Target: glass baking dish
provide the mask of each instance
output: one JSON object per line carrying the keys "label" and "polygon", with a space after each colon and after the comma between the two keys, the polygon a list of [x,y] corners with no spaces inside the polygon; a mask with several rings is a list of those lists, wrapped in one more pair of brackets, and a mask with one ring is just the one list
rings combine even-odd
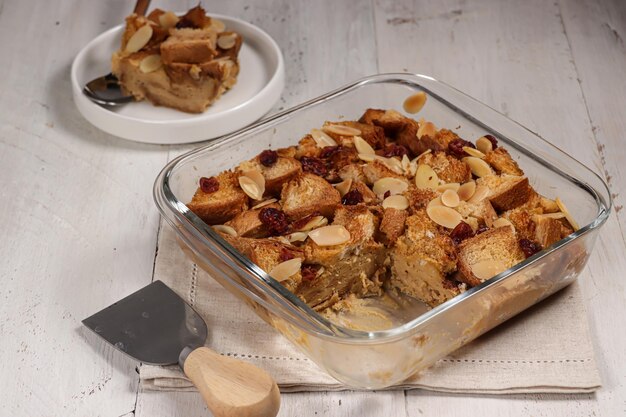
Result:
{"label": "glass baking dish", "polygon": [[[596,174],[554,146],[489,107],[430,77],[410,74],[382,74],[368,77],[278,114],[223,139],[180,156],[168,164],[159,175],[154,185],[154,196],[161,214],[174,229],[184,252],[222,285],[246,303],[263,319],[287,338],[330,375],[349,386],[368,389],[378,389],[398,383],[520,312],[573,282],[588,260],[599,229],[610,213],[611,199],[607,186]],[[259,154],[263,149],[292,146],[312,128],[321,126],[326,120],[357,120],[366,108],[401,109],[404,99],[419,90],[428,93],[427,104],[418,115],[443,127],[454,128],[461,137],[475,139],[487,133],[494,135],[503,143],[527,174],[532,185],[544,196],[563,200],[582,227],[573,234],[506,271],[436,307],[391,329],[378,331],[359,331],[333,324],[314,311],[226,242],[185,206],[185,202],[190,201],[201,176],[213,176]]]}

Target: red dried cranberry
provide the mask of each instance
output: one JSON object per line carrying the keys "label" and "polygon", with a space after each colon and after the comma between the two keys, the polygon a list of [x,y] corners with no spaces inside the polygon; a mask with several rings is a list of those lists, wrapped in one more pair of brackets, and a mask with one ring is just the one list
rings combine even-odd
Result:
{"label": "red dried cranberry", "polygon": [[363,197],[360,191],[359,191],[355,189],[351,191],[350,191],[343,196],[342,200],[342,204],[345,205],[354,205],[364,202]]}
{"label": "red dried cranberry", "polygon": [[328,158],[336,153],[341,150],[341,146],[337,145],[338,146],[327,146],[322,149],[320,153],[320,158],[324,159]]}
{"label": "red dried cranberry", "polygon": [[303,265],[301,269],[301,272],[303,280],[312,281],[317,277],[317,274],[321,266],[317,265]]}
{"label": "red dried cranberry", "polygon": [[460,139],[455,139],[451,141],[448,145],[448,152],[452,155],[460,159],[464,157],[469,156],[463,149],[463,147],[467,146],[472,148],[476,148],[474,144],[468,141],[458,138]]}
{"label": "red dried cranberry", "polygon": [[293,252],[285,247],[281,247],[280,249],[279,258],[280,262],[284,262],[291,259],[295,258],[295,256]]}
{"label": "red dried cranberry", "polygon": [[312,173],[319,176],[325,176],[328,172],[327,168],[325,164],[321,159],[313,157],[309,157],[303,156],[300,160],[302,167],[303,171]]}
{"label": "red dried cranberry", "polygon": [[277,152],[272,150],[265,150],[259,155],[259,159],[262,165],[269,167],[276,163],[278,156]]}
{"label": "red dried cranberry", "polygon": [[458,245],[464,240],[470,238],[474,236],[473,230],[470,225],[462,221],[451,231],[450,237],[454,243]]}
{"label": "red dried cranberry", "polygon": [[219,190],[219,181],[214,177],[206,178],[208,177],[201,177],[199,181],[199,185],[202,191],[206,193],[213,193]]}
{"label": "red dried cranberry", "polygon": [[390,144],[385,147],[383,154],[383,156],[388,158],[396,156],[401,158],[404,155],[408,155],[408,153],[407,149],[403,146],[402,145]]}
{"label": "red dried cranberry", "polygon": [[541,245],[531,240],[527,239],[520,239],[519,241],[519,245],[521,249],[524,253],[526,257],[527,258],[541,251],[542,249]]}
{"label": "red dried cranberry", "polygon": [[388,190],[384,193],[383,198],[383,200],[391,196],[391,192],[392,191]]}
{"label": "red dried cranberry", "polygon": [[485,225],[483,225],[479,227],[475,233],[477,235],[481,234],[485,232],[490,229]]}
{"label": "red dried cranberry", "polygon": [[492,149],[496,149],[498,147],[497,143],[498,143],[497,139],[492,135],[488,134],[483,136],[490,141],[492,145]]}
{"label": "red dried cranberry", "polygon": [[267,208],[262,208],[259,212],[259,220],[267,227],[270,234],[275,235],[279,235],[283,234],[287,231],[289,227],[286,214],[282,210],[269,207],[265,207]]}

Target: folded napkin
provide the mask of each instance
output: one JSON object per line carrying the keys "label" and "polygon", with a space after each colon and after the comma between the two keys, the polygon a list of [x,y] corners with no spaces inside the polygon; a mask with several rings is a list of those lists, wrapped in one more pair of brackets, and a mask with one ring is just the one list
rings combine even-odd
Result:
{"label": "folded napkin", "polygon": [[[502,394],[515,393],[576,393],[591,392],[599,388],[601,384],[593,353],[585,311],[579,286],[575,283],[439,361],[433,366],[392,389],[409,389],[418,388],[445,392]],[[313,391],[330,391],[350,389],[329,376],[277,332],[258,317],[242,302],[233,296],[187,258],[177,244],[173,230],[162,223],[156,260],[154,279],[163,281],[195,308],[206,321],[209,331],[207,346],[224,355],[244,359],[268,371],[275,378],[282,392]],[[195,390],[177,366],[165,367],[142,365],[139,370],[142,388],[156,390]],[[584,270],[579,279],[586,279]]]}

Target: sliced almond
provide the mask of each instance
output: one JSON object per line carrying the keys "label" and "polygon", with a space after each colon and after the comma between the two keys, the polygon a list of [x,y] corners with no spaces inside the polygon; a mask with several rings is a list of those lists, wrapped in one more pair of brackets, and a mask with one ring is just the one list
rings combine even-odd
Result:
{"label": "sliced almond", "polygon": [[258,204],[257,204],[250,208],[252,209],[252,210],[261,208],[271,204],[277,202],[277,199],[275,198],[270,198],[270,199],[263,201]]}
{"label": "sliced almond", "polygon": [[362,132],[358,129],[342,125],[328,124],[322,127],[325,132],[332,133],[343,136],[354,136],[361,135]]}
{"label": "sliced almond", "polygon": [[388,190],[391,195],[401,194],[405,192],[408,188],[408,183],[404,180],[398,178],[386,177],[376,181],[373,185],[372,189],[375,194],[380,195],[384,195]]}
{"label": "sliced almond", "polygon": [[323,216],[314,216],[303,226],[299,229],[298,230],[298,231],[303,232],[307,232],[314,229],[324,226],[328,224],[328,219]]}
{"label": "sliced almond", "polygon": [[476,157],[482,159],[486,156],[484,153],[474,148],[467,146],[462,147],[462,148],[465,152],[471,156]]}
{"label": "sliced almond", "polygon": [[564,213],[562,212],[557,212],[555,213],[548,213],[540,215],[542,217],[556,219],[561,219],[566,217]]}
{"label": "sliced almond", "polygon": [[469,182],[462,184],[457,191],[459,198],[463,201],[468,201],[474,194],[476,190],[476,185],[475,181],[469,181]]}
{"label": "sliced almond", "polygon": [[260,170],[256,169],[252,169],[243,172],[243,175],[250,178],[264,191],[265,189],[265,179],[263,175]]}
{"label": "sliced almond", "polygon": [[216,231],[235,237],[239,235],[238,234],[236,230],[232,227],[227,225],[215,225],[211,227]]}
{"label": "sliced almond", "polygon": [[334,186],[339,192],[342,197],[349,192],[353,181],[351,178],[349,178],[337,184],[334,184]]}
{"label": "sliced almond", "polygon": [[475,191],[472,196],[469,200],[466,200],[470,203],[475,204],[479,203],[483,200],[489,195],[490,191],[490,189],[486,186],[482,185],[478,185],[477,187],[476,185]]}
{"label": "sliced almond", "polygon": [[573,217],[565,205],[559,197],[558,197],[554,200],[566,219],[570,224],[574,230],[575,231],[579,230],[580,228],[578,224]]}
{"label": "sliced almond", "polygon": [[460,200],[459,196],[456,191],[452,190],[453,189],[448,189],[443,192],[440,198],[443,204],[448,207],[452,207],[453,208],[458,206],[460,202]]}
{"label": "sliced almond", "polygon": [[392,208],[400,210],[406,210],[409,206],[409,202],[407,198],[403,195],[393,195],[384,199],[382,203],[382,208]]}
{"label": "sliced almond", "polygon": [[425,92],[419,92],[414,94],[410,96],[404,101],[403,106],[404,110],[408,113],[413,114],[418,113],[422,109],[426,102],[427,96]]}
{"label": "sliced almond", "polygon": [[425,123],[420,123],[417,133],[417,137],[421,139],[424,136],[434,137],[437,131],[437,129],[435,125],[431,122],[423,122]]}
{"label": "sliced almond", "polygon": [[439,180],[438,176],[434,170],[430,166],[423,164],[419,164],[415,176],[415,183],[418,189],[428,189],[435,190],[439,185]]}
{"label": "sliced almond", "polygon": [[358,154],[359,159],[360,159],[366,162],[372,162],[377,159],[377,155],[373,154]]}
{"label": "sliced almond", "polygon": [[491,141],[485,137],[484,136],[479,138],[476,142],[476,148],[483,153],[486,154],[492,151],[493,149],[493,145]]}
{"label": "sliced almond", "polygon": [[151,38],[153,33],[153,29],[150,25],[146,24],[137,30],[131,37],[128,41],[124,50],[128,53],[133,53],[138,51],[142,49],[149,42]]}
{"label": "sliced almond", "polygon": [[443,204],[441,200],[440,196],[435,198],[428,203],[427,208],[429,207],[442,206]]}
{"label": "sliced almond", "polygon": [[226,50],[231,48],[235,46],[237,37],[237,34],[233,33],[230,33],[226,34],[222,34],[218,37],[217,42],[217,44],[221,49]]}
{"label": "sliced almond", "polygon": [[289,243],[305,241],[308,236],[308,233],[304,232],[294,232],[286,236],[287,239]]}
{"label": "sliced almond", "polygon": [[404,170],[403,170],[401,162],[397,159],[392,157],[392,158],[379,157],[375,159],[379,159],[383,164],[396,173],[402,175],[404,174]]}
{"label": "sliced almond", "polygon": [[374,150],[369,143],[359,136],[355,136],[354,139],[354,145],[356,149],[359,154],[375,154]]}
{"label": "sliced almond", "polygon": [[413,161],[417,161],[422,157],[426,155],[431,153],[432,151],[431,149],[427,149],[415,158],[414,157]]}
{"label": "sliced almond", "polygon": [[144,73],[150,73],[155,71],[161,68],[163,64],[160,55],[155,54],[153,55],[149,55],[142,59],[139,66],[140,71]]}
{"label": "sliced almond", "polygon": [[254,200],[260,200],[263,195],[262,191],[257,184],[257,183],[250,178],[246,176],[240,176],[238,180],[240,186],[244,193]]}
{"label": "sliced almond", "polygon": [[492,223],[492,227],[496,228],[509,226],[513,228],[515,231],[515,228],[511,221],[505,218],[501,217],[499,218],[498,218]]}
{"label": "sliced almond", "polygon": [[410,174],[411,168],[411,164],[410,160],[406,154],[404,154],[400,162],[403,170],[405,174]]}
{"label": "sliced almond", "polygon": [[211,18],[210,28],[214,30],[215,32],[220,33],[224,31],[225,29],[225,24],[220,20],[213,18]]}
{"label": "sliced almond", "polygon": [[321,130],[319,129],[313,129],[309,132],[315,141],[318,147],[323,148],[329,146],[338,146],[335,140]]}
{"label": "sliced almond", "polygon": [[466,157],[461,160],[468,164],[473,174],[478,177],[482,177],[494,174],[494,173],[490,166],[483,160],[473,156],[469,156],[471,157]]}
{"label": "sliced almond", "polygon": [[460,183],[448,183],[440,185],[436,188],[437,191],[442,192],[446,191],[447,190],[454,190],[455,192],[459,190],[460,186]]}
{"label": "sliced almond", "polygon": [[166,29],[169,29],[173,27],[177,24],[179,20],[178,16],[172,12],[168,11],[159,16],[159,22],[162,27]]}
{"label": "sliced almond", "polygon": [[477,262],[471,266],[472,273],[478,278],[483,281],[488,279],[506,270],[508,266],[502,261],[491,259],[485,259]]}
{"label": "sliced almond", "polygon": [[309,232],[309,236],[317,245],[322,246],[330,246],[339,245],[348,242],[350,239],[350,234],[348,230],[342,225],[330,225],[313,230]]}
{"label": "sliced almond", "polygon": [[431,220],[440,225],[447,228],[453,229],[462,221],[462,217],[460,213],[450,207],[433,205],[428,207],[427,207],[426,211]]}
{"label": "sliced almond", "polygon": [[279,265],[274,266],[269,273],[271,277],[280,282],[284,281],[288,279],[292,276],[299,272],[302,264],[302,258],[293,258],[278,264]]}

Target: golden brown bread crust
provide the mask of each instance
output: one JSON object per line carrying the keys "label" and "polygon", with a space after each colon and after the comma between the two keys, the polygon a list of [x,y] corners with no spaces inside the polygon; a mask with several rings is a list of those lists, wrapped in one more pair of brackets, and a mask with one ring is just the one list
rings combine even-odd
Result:
{"label": "golden brown bread crust", "polygon": [[[261,208],[254,208],[241,212],[232,219],[225,223],[227,225],[233,227],[239,236],[254,238],[262,238],[270,236],[267,226],[260,221],[259,214]],[[280,209],[280,205],[277,203],[271,203],[262,207]]]}
{"label": "golden brown bread crust", "polygon": [[392,246],[400,236],[404,234],[406,220],[408,216],[408,212],[405,210],[401,210],[393,208],[385,208],[380,226],[381,240],[386,246]]}
{"label": "golden brown bread crust", "polygon": [[496,211],[501,212],[513,209],[527,203],[532,198],[537,196],[536,192],[531,188],[527,177],[519,177],[513,176],[503,177],[492,175],[491,176],[479,178],[476,184],[483,185],[487,185],[492,191],[488,198]]}
{"label": "golden brown bread crust", "polygon": [[466,163],[443,152],[431,152],[419,157],[418,162],[429,166],[436,172],[439,178],[447,183],[463,183],[471,180],[472,176],[471,169]]}
{"label": "golden brown bread crust", "polygon": [[393,171],[380,161],[376,160],[368,162],[361,168],[365,177],[365,184],[371,185],[380,179],[390,177],[406,180],[406,177]]}
{"label": "golden brown bread crust", "polygon": [[[360,136],[374,148],[374,150],[383,148],[386,142],[384,130],[378,126],[352,121],[343,121],[339,122],[326,122],[323,126],[334,125],[338,125],[345,126],[357,129],[361,132]],[[330,136],[339,144],[344,145],[352,143],[352,137],[347,137],[334,133],[331,131],[324,131]]]}
{"label": "golden brown bread crust", "polygon": [[532,240],[540,244],[544,249],[561,240],[561,227],[562,223],[555,219],[539,215],[533,215],[532,220],[535,226],[535,232]]}
{"label": "golden brown bread crust", "polygon": [[276,197],[280,196],[283,184],[297,176],[302,172],[301,164],[297,159],[289,157],[278,156],[276,162],[269,166],[263,165],[260,161],[260,157],[258,156],[251,160],[243,163],[238,166],[238,171],[243,172],[250,170],[259,170],[265,179],[265,195]]}
{"label": "golden brown bread crust", "polygon": [[505,174],[521,176],[525,174],[520,168],[518,164],[513,160],[507,150],[501,147],[499,147],[487,153],[484,160],[494,168],[498,174]]}
{"label": "golden brown bread crust", "polygon": [[341,198],[339,192],[330,184],[322,178],[316,175],[305,172],[286,183],[282,190],[281,195],[280,203],[285,213],[292,219],[298,219],[317,212],[326,217],[332,217],[336,208],[341,202]]}
{"label": "golden brown bread crust", "polygon": [[241,189],[238,184],[237,175],[232,172],[226,171],[215,177],[219,183],[219,188],[216,192],[210,193],[205,193],[199,187],[194,195],[191,202],[187,204],[188,208],[208,224],[221,224],[231,219],[248,208],[248,204],[249,198]]}

